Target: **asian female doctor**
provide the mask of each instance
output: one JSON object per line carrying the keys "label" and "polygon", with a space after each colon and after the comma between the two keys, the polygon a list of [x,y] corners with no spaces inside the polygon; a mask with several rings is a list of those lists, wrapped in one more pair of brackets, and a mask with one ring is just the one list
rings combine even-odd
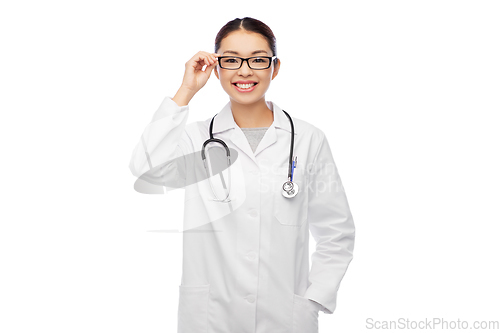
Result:
{"label": "asian female doctor", "polygon": [[[246,17],[228,22],[219,32],[215,40],[215,53],[200,51],[186,62],[183,81],[175,96],[165,98],[144,131],[132,155],[129,167],[135,176],[140,177],[150,173],[148,179],[164,180],[169,177],[184,185],[185,191],[182,280],[179,286],[178,316],[178,333],[318,333],[318,311],[332,315],[336,307],[337,290],[353,256],[355,228],[345,192],[326,136],[319,128],[293,116],[294,98],[300,98],[296,92],[290,92],[287,111],[271,101],[266,101],[265,94],[280,68],[275,37],[270,28],[259,20]],[[213,71],[230,100],[214,117],[188,124],[189,102],[206,83]],[[209,169],[201,153],[209,155],[210,147],[217,147],[225,157],[230,155],[229,166],[220,173],[227,179],[202,173]],[[317,243],[309,269],[309,231]],[[223,142],[205,142],[211,137]],[[192,162],[185,156],[194,156]]]}

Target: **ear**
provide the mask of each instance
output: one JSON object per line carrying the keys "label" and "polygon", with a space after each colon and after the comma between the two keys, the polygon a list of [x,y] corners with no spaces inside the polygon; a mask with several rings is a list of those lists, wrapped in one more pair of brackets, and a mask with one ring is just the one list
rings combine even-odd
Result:
{"label": "ear", "polygon": [[279,71],[280,65],[280,60],[281,59],[277,58],[277,63],[275,67],[274,65],[274,68],[272,78],[273,80],[276,77]]}
{"label": "ear", "polygon": [[213,71],[215,75],[217,78],[218,79],[220,80],[218,70],[219,66],[218,64],[214,67]]}

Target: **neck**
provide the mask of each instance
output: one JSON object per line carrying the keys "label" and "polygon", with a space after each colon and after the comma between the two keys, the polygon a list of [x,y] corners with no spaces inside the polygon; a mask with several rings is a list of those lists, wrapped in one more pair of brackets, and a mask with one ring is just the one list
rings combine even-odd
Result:
{"label": "neck", "polygon": [[251,104],[241,104],[231,99],[231,110],[235,121],[237,125],[241,128],[268,127],[273,123],[274,119],[273,115],[273,111],[269,109],[266,103],[264,97],[256,102]]}

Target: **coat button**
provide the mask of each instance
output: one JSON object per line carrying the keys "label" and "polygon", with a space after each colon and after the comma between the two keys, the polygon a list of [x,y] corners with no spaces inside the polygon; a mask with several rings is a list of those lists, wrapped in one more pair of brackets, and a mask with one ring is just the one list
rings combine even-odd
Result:
{"label": "coat button", "polygon": [[251,295],[250,295],[246,297],[247,301],[250,303],[254,303],[255,301],[255,296]]}
{"label": "coat button", "polygon": [[254,209],[250,211],[250,216],[253,217],[257,217],[258,215],[257,210]]}

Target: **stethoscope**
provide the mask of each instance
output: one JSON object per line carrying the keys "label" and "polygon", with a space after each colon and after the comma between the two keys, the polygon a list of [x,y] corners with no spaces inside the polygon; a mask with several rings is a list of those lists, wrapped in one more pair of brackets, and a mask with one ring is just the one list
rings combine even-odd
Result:
{"label": "stethoscope", "polygon": [[[229,196],[231,185],[231,180],[230,167],[231,163],[230,158],[230,151],[225,142],[224,141],[213,137],[212,128],[213,130],[213,122],[216,115],[212,119],[209,128],[209,132],[210,138],[204,142],[201,153],[208,180],[213,193],[216,199],[211,200],[222,202],[230,202]],[[219,200],[210,181],[210,174],[207,167],[205,152],[205,147],[209,142],[219,143],[224,147],[226,151],[229,180],[228,191],[225,199]],[[297,156],[293,161],[294,131],[294,127],[292,119],[286,111],[282,110],[289,119],[291,127],[291,139],[289,160],[288,179],[282,186],[282,195],[287,198],[292,198],[296,196],[299,190],[298,184],[293,182],[293,172],[297,164]],[[223,186],[226,189],[224,178],[221,171],[220,175]]]}

